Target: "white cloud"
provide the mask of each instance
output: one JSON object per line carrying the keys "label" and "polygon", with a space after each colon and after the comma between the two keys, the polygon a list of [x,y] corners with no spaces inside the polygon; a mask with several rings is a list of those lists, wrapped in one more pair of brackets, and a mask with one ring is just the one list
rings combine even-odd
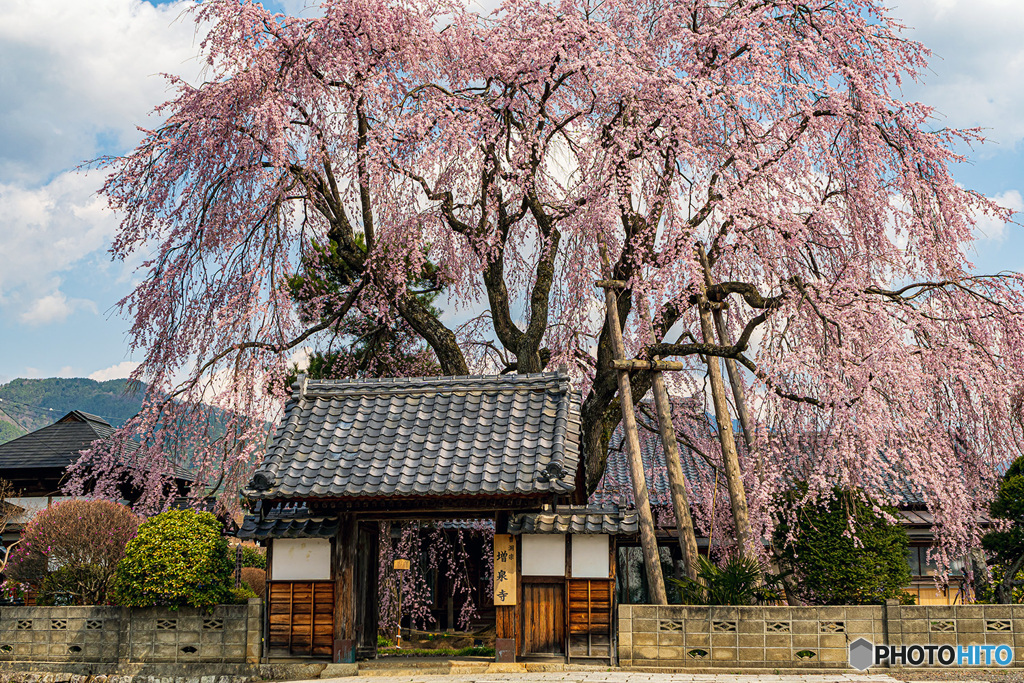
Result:
{"label": "white cloud", "polygon": [[[31,380],[36,380],[44,377],[43,372],[37,368],[32,368],[26,365],[25,372],[17,374],[21,377],[25,377]],[[45,375],[45,377],[78,377],[78,372],[70,366],[66,366],[57,371],[57,375]],[[54,419],[60,417],[59,412]],[[51,407],[50,411],[52,414],[53,410]]]}
{"label": "white cloud", "polygon": [[26,189],[15,184],[0,183],[0,206],[5,207],[0,222],[0,306],[16,311],[23,322],[37,324],[60,321],[76,309],[96,310],[95,305],[84,299],[70,298],[60,291],[60,274],[88,255],[106,247],[116,228],[116,220],[106,207],[104,201],[94,194],[103,180],[97,172],[87,174],[63,173],[44,186],[34,189]]}
{"label": "white cloud", "polygon": [[[0,206],[5,207],[0,222],[0,307],[28,325],[61,322],[76,309],[97,310],[94,303],[61,291],[62,275],[85,266],[84,260],[106,261],[103,253],[116,229],[116,220],[96,193],[104,180],[99,172],[77,174],[66,170],[103,153],[122,153],[140,139],[136,125],[155,125],[147,116],[156,105],[169,98],[164,72],[195,80],[201,69],[195,23],[182,13],[193,3],[182,1],[157,6],[137,0],[0,0],[0,63],[4,64],[0,102]],[[122,283],[129,268],[120,268],[110,279]]]}
{"label": "white cloud", "polygon": [[189,78],[199,73],[198,43],[192,18],[180,16],[189,3],[179,2],[156,7],[141,0],[0,0],[0,63],[4,64],[0,105],[0,179],[34,185],[103,152],[121,151],[138,141],[137,125],[144,125],[151,108],[169,98],[162,72],[176,73]]}
{"label": "white cloud", "polygon": [[[985,215],[978,217],[974,230],[976,238],[980,240],[1002,241],[1005,235],[1008,224],[992,216]],[[1024,199],[1019,191],[1011,190],[991,197],[994,202],[1019,214],[1024,213]]]}
{"label": "white cloud", "polygon": [[934,52],[923,86],[907,86],[908,96],[934,106],[945,119],[942,124],[957,127],[985,127],[985,137],[1006,146],[1012,146],[1024,139],[1024,118],[1019,113],[1024,110],[1024,42],[1019,38],[1024,32],[1024,3],[1019,0],[895,0],[892,14],[912,28],[909,36],[923,43]]}
{"label": "white cloud", "polygon": [[91,373],[87,378],[100,382],[115,379],[127,378],[140,364],[132,361],[124,361],[110,367]]}
{"label": "white cloud", "polygon": [[323,16],[323,13],[320,7],[320,3],[315,0],[280,0],[281,9],[285,14],[296,17],[307,18]]}
{"label": "white cloud", "polygon": [[40,325],[63,322],[70,314],[79,309],[87,309],[96,314],[96,307],[94,303],[86,299],[69,299],[61,292],[57,292],[47,295],[35,300],[26,311],[19,316],[21,321],[30,325]]}
{"label": "white cloud", "polygon": [[290,356],[287,363],[289,368],[293,366],[304,372],[308,369],[310,359],[313,354],[313,347],[303,346],[294,350]]}

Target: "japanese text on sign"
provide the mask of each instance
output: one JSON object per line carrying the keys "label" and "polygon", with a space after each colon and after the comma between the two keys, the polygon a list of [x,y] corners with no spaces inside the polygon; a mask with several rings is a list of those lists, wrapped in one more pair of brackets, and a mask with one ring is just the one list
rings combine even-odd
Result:
{"label": "japanese text on sign", "polygon": [[514,536],[507,534],[495,534],[494,539],[494,604],[508,606],[515,605],[517,592],[516,587],[516,545]]}

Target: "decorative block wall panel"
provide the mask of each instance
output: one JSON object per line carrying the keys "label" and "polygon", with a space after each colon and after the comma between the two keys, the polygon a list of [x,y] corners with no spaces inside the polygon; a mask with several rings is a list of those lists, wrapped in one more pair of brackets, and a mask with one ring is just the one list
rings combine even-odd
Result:
{"label": "decorative block wall panel", "polygon": [[160,608],[136,609],[108,607],[0,607],[0,661],[32,662],[159,663],[257,663],[260,655],[261,613],[260,600],[253,600],[249,604],[216,606],[211,613],[192,609],[171,610]]}
{"label": "decorative block wall panel", "polygon": [[618,615],[618,649],[620,666],[759,668],[848,668],[848,646],[861,637],[874,644],[905,645],[913,644],[990,645],[1014,645],[1015,667],[1024,667],[1024,605],[902,606],[893,602],[883,606],[776,607],[719,607],[620,605]]}

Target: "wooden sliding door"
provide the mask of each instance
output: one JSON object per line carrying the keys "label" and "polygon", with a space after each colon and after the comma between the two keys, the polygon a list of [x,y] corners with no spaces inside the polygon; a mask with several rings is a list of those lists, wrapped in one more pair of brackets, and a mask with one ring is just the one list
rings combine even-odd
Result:
{"label": "wooden sliding door", "polygon": [[565,601],[565,577],[522,577],[522,647],[522,656],[541,655],[564,655],[566,618]]}

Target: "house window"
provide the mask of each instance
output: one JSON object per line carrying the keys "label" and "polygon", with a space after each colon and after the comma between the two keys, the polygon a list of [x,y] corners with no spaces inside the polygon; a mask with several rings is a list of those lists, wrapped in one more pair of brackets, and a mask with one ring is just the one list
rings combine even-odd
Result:
{"label": "house window", "polygon": [[[912,546],[908,548],[907,559],[912,577],[934,577],[939,573],[938,566],[935,561],[928,558],[928,553],[930,546]],[[962,576],[964,572],[964,568],[965,564],[963,560],[956,560],[951,563],[949,570],[949,576]]]}
{"label": "house window", "polygon": [[920,552],[921,548],[917,547],[909,547],[907,551],[907,560],[909,567],[911,576],[921,576],[921,559]]}

